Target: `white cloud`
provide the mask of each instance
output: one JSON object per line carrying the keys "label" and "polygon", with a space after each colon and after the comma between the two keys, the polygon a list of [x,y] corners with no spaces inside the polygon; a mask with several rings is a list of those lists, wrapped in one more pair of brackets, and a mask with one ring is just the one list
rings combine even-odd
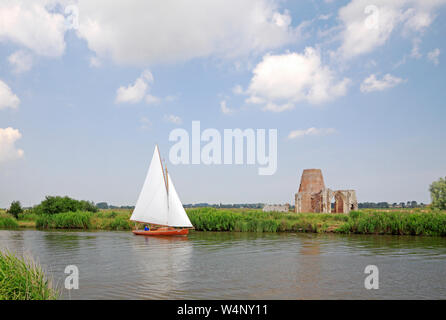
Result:
{"label": "white cloud", "polygon": [[288,136],[288,139],[292,139],[301,138],[305,136],[319,136],[328,135],[336,133],[336,130],[333,128],[316,128],[312,127],[304,130],[295,130],[290,132]]}
{"label": "white cloud", "polygon": [[403,82],[404,80],[400,78],[393,76],[389,74],[384,75],[384,76],[381,80],[377,79],[376,75],[375,74],[371,74],[370,76],[365,79],[362,83],[360,87],[361,92],[368,93],[368,92],[377,91],[382,91],[386,89],[391,88]]}
{"label": "white cloud", "polygon": [[[390,1],[386,0],[376,0],[371,3],[369,0],[353,0],[339,10],[339,18],[343,26],[343,29],[340,35],[342,43],[338,51],[339,55],[344,58],[349,58],[370,52],[386,43],[390,37],[392,33],[398,26],[402,26],[403,35],[409,36],[412,34],[419,34],[432,24],[435,17],[434,13],[435,9],[446,2],[446,0],[394,0]],[[417,47],[414,53],[416,55]]]}
{"label": "white cloud", "polygon": [[22,73],[30,70],[32,66],[33,62],[33,60],[32,55],[22,50],[20,50],[15,52],[8,57],[9,64],[13,67],[13,71],[16,73]]}
{"label": "white cloud", "polygon": [[14,109],[17,108],[20,103],[20,99],[15,95],[7,84],[1,80],[0,81],[0,109],[10,108]]}
{"label": "white cloud", "polygon": [[158,97],[154,96],[150,94],[147,94],[145,98],[146,103],[149,104],[157,104],[162,100]]}
{"label": "white cloud", "polygon": [[180,124],[182,123],[182,119],[178,116],[172,115],[172,114],[170,115],[165,115],[164,118],[167,122],[170,122],[176,124]]}
{"label": "white cloud", "polygon": [[149,84],[153,83],[153,75],[149,70],[145,70],[140,77],[136,79],[135,83],[126,87],[122,86],[118,88],[116,97],[115,102],[118,103],[135,103],[139,102],[143,99],[146,94]]}
{"label": "white cloud", "polygon": [[440,64],[439,63],[439,59],[440,51],[439,47],[428,53],[428,59],[436,65]]}
{"label": "white cloud", "polygon": [[229,115],[235,112],[234,111],[234,110],[228,107],[225,100],[224,100],[220,102],[220,107],[223,114]]}
{"label": "white cloud", "polygon": [[49,12],[46,7],[50,1],[22,1],[2,0],[0,4],[0,41],[10,41],[16,44],[24,46],[39,55],[51,57],[61,56],[64,52],[65,48],[64,34],[65,30],[64,17],[62,14],[55,12]]}
{"label": "white cloud", "polygon": [[77,4],[79,8],[79,26],[78,35],[87,41],[89,48],[100,57],[110,57],[117,63],[146,65],[158,62],[183,61],[199,57],[215,56],[225,58],[230,58],[257,53],[284,45],[297,39],[299,32],[291,27],[291,17],[287,11],[279,12],[279,0],[213,0],[197,0],[192,3],[187,1],[151,1],[129,0],[121,4],[108,0],[79,0]]}
{"label": "white cloud", "polygon": [[266,55],[260,63],[253,70],[253,75],[246,93],[250,96],[246,101],[247,103],[263,105],[265,110],[279,112],[293,108],[295,103],[302,101],[306,101],[313,104],[317,104],[331,100],[346,94],[348,84],[350,80],[346,78],[337,81],[329,67],[322,64],[319,52],[313,48],[307,47],[303,54],[295,53],[288,53],[281,55]]}
{"label": "white cloud", "polygon": [[4,129],[0,127],[0,162],[4,162],[17,159],[23,157],[24,151],[15,147],[15,142],[21,138],[21,134],[19,130],[9,127]]}
{"label": "white cloud", "polygon": [[419,47],[421,40],[420,38],[414,38],[412,42],[412,48],[410,56],[413,58],[414,58],[418,59],[422,57],[422,53],[421,55]]}

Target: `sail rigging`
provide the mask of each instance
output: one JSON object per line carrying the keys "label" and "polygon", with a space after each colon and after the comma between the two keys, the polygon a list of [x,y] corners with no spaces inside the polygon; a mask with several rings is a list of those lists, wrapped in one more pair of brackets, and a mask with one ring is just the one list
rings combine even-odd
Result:
{"label": "sail rigging", "polygon": [[158,147],[156,145],[145,181],[130,220],[134,221],[173,227],[193,227],[184,209],[174,186],[172,179],[168,173],[164,171]]}

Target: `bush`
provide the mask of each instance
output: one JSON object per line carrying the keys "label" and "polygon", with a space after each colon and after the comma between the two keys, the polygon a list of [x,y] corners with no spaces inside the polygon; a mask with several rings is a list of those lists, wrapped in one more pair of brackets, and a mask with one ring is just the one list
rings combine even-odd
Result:
{"label": "bush", "polygon": [[110,221],[110,222],[106,228],[112,230],[130,230],[132,229],[131,222],[128,218],[122,216],[118,216]]}
{"label": "bush", "polygon": [[83,200],[76,200],[68,197],[52,196],[47,196],[40,204],[34,207],[32,211],[37,214],[42,215],[49,215],[62,213],[69,212],[84,211],[93,212],[97,212],[98,210],[93,203]]}
{"label": "bush", "polygon": [[58,292],[52,288],[50,281],[46,277],[40,266],[39,266],[30,259],[19,258],[9,252],[4,252],[0,251],[0,300],[47,300],[56,299],[58,296]]}
{"label": "bush", "polygon": [[25,212],[18,215],[17,220],[22,221],[36,221],[39,216],[34,213],[25,211]]}
{"label": "bush", "polygon": [[430,186],[430,190],[432,201],[432,208],[443,210],[446,210],[446,178],[441,178],[437,181],[433,182]]}

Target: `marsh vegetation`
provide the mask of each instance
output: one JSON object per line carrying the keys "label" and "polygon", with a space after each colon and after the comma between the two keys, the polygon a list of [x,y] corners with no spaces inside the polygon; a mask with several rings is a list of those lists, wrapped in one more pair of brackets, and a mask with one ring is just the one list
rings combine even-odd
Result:
{"label": "marsh vegetation", "polygon": [[0,300],[50,300],[57,299],[59,292],[53,288],[51,282],[46,276],[41,267],[30,258],[19,257],[12,253],[7,251],[0,251]]}

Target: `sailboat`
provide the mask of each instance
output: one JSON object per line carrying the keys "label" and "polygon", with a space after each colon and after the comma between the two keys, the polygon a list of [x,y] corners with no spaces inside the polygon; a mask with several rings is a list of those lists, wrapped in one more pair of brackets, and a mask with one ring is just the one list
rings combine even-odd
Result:
{"label": "sailboat", "polygon": [[152,229],[148,230],[133,230],[132,232],[137,235],[144,235],[149,236],[153,235],[158,236],[163,235],[167,236],[178,235],[187,235],[189,231],[193,226],[188,217],[183,207],[167,169],[164,170],[159,151],[158,146],[156,145],[148,172],[142,189],[133,212],[130,218],[131,221],[152,225]]}

